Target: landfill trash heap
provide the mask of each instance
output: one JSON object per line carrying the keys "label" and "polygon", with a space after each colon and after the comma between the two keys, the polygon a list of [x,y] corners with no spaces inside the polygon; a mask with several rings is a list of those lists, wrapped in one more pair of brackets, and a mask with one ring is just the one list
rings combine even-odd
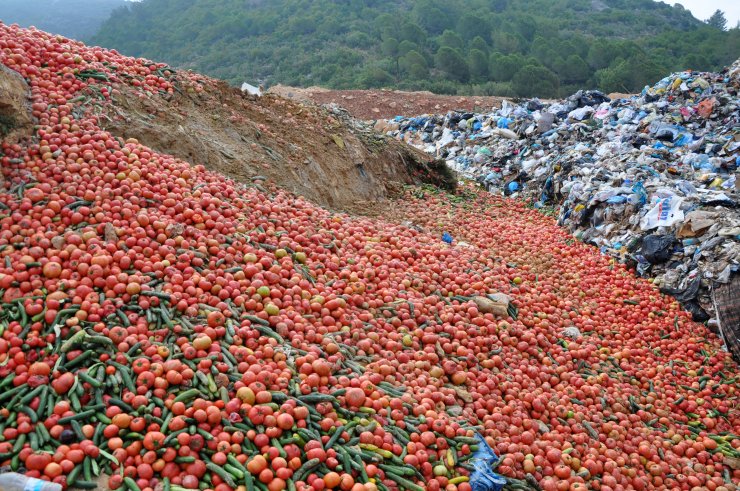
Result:
{"label": "landfill trash heap", "polygon": [[556,208],[560,224],[570,229],[576,237],[635,267],[640,275],[652,277],[661,290],[675,296],[697,321],[706,321],[723,333],[726,343],[740,357],[738,298],[740,291],[738,264],[740,260],[740,219],[737,178],[740,147],[738,89],[740,82],[740,60],[720,73],[681,72],[672,74],[633,97],[612,99],[597,91],[580,91],[565,100],[545,103],[535,99],[512,103],[505,101],[501,108],[482,114],[457,112],[377,122],[376,128],[436,156],[466,178],[473,179],[492,192],[525,199],[539,208]]}

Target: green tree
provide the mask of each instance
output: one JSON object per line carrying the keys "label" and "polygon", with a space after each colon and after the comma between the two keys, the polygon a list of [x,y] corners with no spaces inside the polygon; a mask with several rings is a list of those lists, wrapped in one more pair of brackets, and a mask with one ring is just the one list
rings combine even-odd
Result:
{"label": "green tree", "polygon": [[518,54],[507,55],[497,52],[493,52],[489,58],[489,75],[494,81],[503,82],[511,81],[514,75],[525,63],[525,58]]}
{"label": "green tree", "polygon": [[471,49],[468,55],[471,79],[475,82],[483,82],[488,78],[489,70],[489,63],[488,56],[483,51],[476,49]]}
{"label": "green tree", "polygon": [[621,55],[618,44],[606,39],[601,39],[592,43],[588,53],[587,60],[588,64],[594,69],[599,69],[607,67],[618,57]]}
{"label": "green tree", "polygon": [[710,18],[705,21],[710,26],[723,31],[727,30],[727,21],[724,12],[718,9],[717,9]]}
{"label": "green tree", "polygon": [[401,24],[398,17],[388,14],[382,14],[376,18],[375,24],[380,34],[381,39],[392,38],[398,39],[401,35]]}
{"label": "green tree", "polygon": [[456,30],[460,33],[464,40],[470,41],[477,36],[483,38],[489,36],[491,31],[491,26],[484,17],[470,13],[465,13],[458,21]]}
{"label": "green tree", "polygon": [[389,37],[384,39],[381,45],[381,50],[384,56],[388,57],[392,60],[395,71],[396,77],[399,78],[400,76],[400,72],[399,57],[400,59],[399,44],[395,38]]}
{"label": "green tree", "polygon": [[489,53],[490,49],[488,45],[484,39],[480,36],[476,36],[470,43],[470,49],[477,49],[487,54]]}
{"label": "green tree", "polygon": [[381,46],[381,50],[384,56],[395,58],[398,54],[399,43],[397,39],[390,37],[383,40]]}
{"label": "green tree", "polygon": [[433,35],[437,35],[443,32],[445,28],[449,28],[448,18],[442,10],[438,6],[436,2],[432,0],[420,0],[416,2],[412,12],[414,18],[423,29],[428,33]]}
{"label": "green tree", "polygon": [[296,17],[291,19],[288,25],[289,31],[294,34],[302,35],[309,34],[315,31],[317,26],[315,19],[307,17]]}
{"label": "green tree", "polygon": [[681,66],[689,69],[701,71],[705,71],[711,69],[711,63],[704,57],[696,53],[687,53],[681,62]]}
{"label": "green tree", "polygon": [[362,48],[368,46],[374,42],[368,34],[359,31],[355,31],[350,33],[344,38],[347,45],[351,47],[358,48]]}
{"label": "green tree", "polygon": [[417,51],[412,50],[405,54],[400,61],[403,72],[407,74],[411,79],[418,80],[426,79],[429,74],[429,67],[426,59]]}
{"label": "green tree", "polygon": [[648,53],[638,53],[626,59],[621,59],[611,66],[596,72],[595,77],[600,87],[604,90],[610,92],[634,92],[640,90],[646,85],[653,83],[662,77],[667,70],[655,60],[653,60]]}
{"label": "green tree", "polygon": [[464,43],[462,37],[456,32],[448,29],[443,32],[439,39],[439,47],[449,47],[453,49],[460,50],[464,49]]}
{"label": "green tree", "polygon": [[442,46],[435,55],[435,67],[443,72],[450,78],[459,82],[467,82],[470,77],[470,71],[467,63],[459,51],[447,46]]}
{"label": "green tree", "polygon": [[505,11],[508,6],[509,0],[493,0],[489,3],[491,3],[491,7],[495,12],[499,12],[500,13]]}
{"label": "green tree", "polygon": [[529,41],[533,40],[536,34],[537,30],[537,23],[532,15],[520,15],[515,20],[515,31],[519,33],[525,40]]}
{"label": "green tree", "polygon": [[427,36],[425,31],[417,24],[412,22],[407,22],[403,24],[400,30],[400,40],[405,41],[409,41],[415,44],[420,45],[424,44]]}
{"label": "green tree", "polygon": [[518,95],[524,97],[554,97],[558,95],[559,80],[557,76],[545,67],[539,66],[527,65],[520,69],[512,78],[512,86]]}
{"label": "green tree", "polygon": [[581,83],[586,81],[590,76],[591,71],[588,65],[580,56],[574,54],[567,57],[560,65],[558,72],[559,78],[566,83]]}
{"label": "green tree", "polygon": [[418,50],[419,46],[415,43],[408,40],[404,40],[399,43],[397,50],[399,55],[402,56],[413,50]]}
{"label": "green tree", "polygon": [[[602,81],[609,86],[624,86],[632,91],[663,77],[668,72],[690,68],[712,71],[734,62],[740,52],[740,29],[721,30],[723,14],[715,16],[714,27],[693,17],[689,11],[650,0],[602,0],[609,8],[594,10],[591,0],[408,0],[154,0],[128,3],[105,22],[90,43],[181,67],[185,66],[239,84],[245,75],[271,84],[316,85],[343,88],[371,85],[461,93],[510,89],[512,77],[524,66],[545,67],[559,76],[556,83],[544,81],[542,91],[558,84],[561,92]],[[49,12],[60,13],[57,4],[64,4],[68,12],[78,12],[65,22],[83,24],[83,6],[92,2],[114,2],[119,0],[0,0],[5,22],[17,4],[47,4]],[[437,51],[446,46],[458,52],[453,61],[462,60],[469,70],[453,70],[453,75],[435,67]],[[488,55],[488,77],[483,77],[486,71],[479,52]]]}
{"label": "green tree", "polygon": [[598,70],[595,74],[595,77],[599,87],[606,92],[618,92],[629,93],[631,85],[631,77],[629,72],[629,68],[624,60],[612,66]]}
{"label": "green tree", "polygon": [[550,41],[538,36],[532,43],[530,50],[530,56],[537,60],[537,65],[544,65],[551,69],[555,69],[563,60],[563,52],[560,48],[557,42]]}
{"label": "green tree", "polygon": [[506,54],[521,52],[524,45],[524,42],[520,35],[503,31],[498,31],[493,34],[492,39],[493,37],[492,43],[494,50]]}
{"label": "green tree", "polygon": [[540,36],[536,36],[531,44],[530,48],[529,53],[543,63],[551,54],[553,50],[553,44],[552,40],[548,40]]}
{"label": "green tree", "polygon": [[373,66],[365,69],[361,74],[360,81],[363,87],[368,88],[372,88],[387,87],[393,84],[395,81],[392,75],[388,72],[377,66]]}

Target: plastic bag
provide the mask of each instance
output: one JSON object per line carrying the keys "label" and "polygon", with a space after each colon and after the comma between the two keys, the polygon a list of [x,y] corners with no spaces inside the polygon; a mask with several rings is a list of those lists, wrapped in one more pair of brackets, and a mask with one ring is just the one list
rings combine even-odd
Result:
{"label": "plastic bag", "polygon": [[444,232],[442,235],[442,241],[448,244],[452,244],[453,240],[454,240],[452,236],[447,232]]}
{"label": "plastic bag", "polygon": [[687,311],[692,314],[692,320],[696,322],[705,322],[712,317],[695,301],[685,303],[681,306]]}
{"label": "plastic bag", "polygon": [[476,296],[472,298],[473,301],[476,305],[479,311],[485,313],[490,313],[496,316],[503,317],[508,316],[509,307],[511,302],[511,297],[501,293],[494,294],[491,294],[485,297],[481,296]]}
{"label": "plastic bag", "polygon": [[632,187],[633,194],[630,197],[628,202],[639,205],[641,208],[647,201],[647,193],[642,183],[637,181]]}
{"label": "plastic bag", "polygon": [[646,260],[652,264],[656,264],[665,262],[672,256],[673,250],[673,245],[676,237],[668,235],[649,235],[643,238],[641,249],[641,254]]}
{"label": "plastic bag", "polygon": [[677,289],[665,287],[660,289],[661,292],[672,296],[681,303],[687,303],[696,299],[701,285],[701,276],[698,276],[688,284],[685,289],[675,288]]}
{"label": "plastic bag", "polygon": [[707,99],[700,102],[697,106],[697,111],[700,116],[706,119],[710,117],[713,111],[715,103],[717,102],[715,98]]}
{"label": "plastic bag", "polygon": [[684,213],[680,208],[684,198],[673,196],[668,196],[657,200],[654,205],[640,221],[640,226],[642,230],[648,230],[663,226],[668,227],[684,219]]}
{"label": "plastic bag", "polygon": [[507,482],[505,478],[493,471],[492,466],[498,459],[497,455],[480,434],[476,433],[475,436],[479,442],[478,449],[473,455],[472,460],[474,469],[470,477],[470,485],[473,491],[501,491]]}

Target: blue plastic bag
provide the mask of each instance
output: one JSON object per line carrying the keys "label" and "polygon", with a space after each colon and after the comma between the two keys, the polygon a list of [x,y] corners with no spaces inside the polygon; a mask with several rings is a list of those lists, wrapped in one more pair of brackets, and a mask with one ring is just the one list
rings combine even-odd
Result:
{"label": "blue plastic bag", "polygon": [[550,197],[552,193],[552,184],[553,180],[552,176],[548,176],[543,187],[543,190],[541,194],[540,204],[543,205],[548,202]]}
{"label": "blue plastic bag", "polygon": [[442,241],[448,244],[452,244],[453,240],[454,240],[452,236],[447,232],[444,232],[442,235]]}
{"label": "blue plastic bag", "polygon": [[479,441],[478,448],[471,459],[473,464],[474,469],[470,477],[470,484],[473,491],[501,491],[507,482],[505,478],[492,470],[491,466],[499,459],[494,451],[480,434],[476,433],[475,438]]}
{"label": "blue plastic bag", "polygon": [[637,205],[641,208],[647,201],[648,196],[642,182],[638,182],[634,184],[632,188],[633,194],[629,198],[630,202]]}

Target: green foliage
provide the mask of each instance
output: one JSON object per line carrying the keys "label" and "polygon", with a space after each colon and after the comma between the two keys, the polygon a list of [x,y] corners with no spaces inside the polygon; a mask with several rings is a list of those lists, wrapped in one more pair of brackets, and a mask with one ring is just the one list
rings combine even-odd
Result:
{"label": "green foliage", "polygon": [[360,80],[361,85],[365,88],[390,86],[394,83],[394,79],[391,74],[379,67],[375,66],[376,67],[369,67],[362,72]]}
{"label": "green foliage", "polygon": [[511,84],[517,95],[524,97],[532,97],[536,96],[545,97],[552,97],[556,96],[558,92],[559,82],[557,75],[552,72],[548,69],[542,66],[526,65],[518,71],[511,80]]}
{"label": "green foliage", "polygon": [[467,42],[477,37],[484,38],[484,39],[490,36],[491,26],[483,17],[469,13],[462,15],[457,23],[457,31]]}
{"label": "green foliage", "polygon": [[493,34],[493,47],[496,51],[507,54],[523,52],[525,47],[525,43],[522,37],[517,33],[498,31]]}
{"label": "green foliage", "polygon": [[489,71],[489,63],[488,56],[483,51],[476,49],[471,49],[469,53],[469,65],[472,81],[481,83],[484,82],[488,79]]}
{"label": "green foliage", "polygon": [[462,50],[464,47],[464,42],[462,37],[457,32],[450,30],[445,30],[442,35],[439,39],[438,43],[440,47],[448,47],[457,50]]}
{"label": "green foliage", "polygon": [[590,69],[588,65],[581,57],[576,54],[572,54],[559,65],[557,72],[562,81],[568,83],[584,83],[590,76]]}
{"label": "green foliage", "polygon": [[727,21],[724,12],[718,9],[713,14],[706,22],[709,26],[713,27],[722,31],[726,30],[727,26]]}
{"label": "green foliage", "polygon": [[445,73],[447,78],[461,82],[467,82],[470,77],[470,70],[466,61],[463,57],[460,51],[448,46],[442,46],[435,56],[435,67]]}
{"label": "green foliage", "polygon": [[[549,97],[564,96],[580,87],[634,92],[672,71],[686,69],[717,69],[734,61],[740,52],[740,28],[725,30],[724,15],[719,11],[706,23],[696,19],[684,8],[650,0],[611,0],[605,3],[588,0],[316,0],[147,0],[124,3],[89,41],[134,56],[142,56],[198,70],[236,84],[246,81],[271,84],[320,85],[334,88],[387,87],[443,93]],[[1,0],[5,2],[56,2],[51,0]],[[69,2],[88,2],[93,0],[65,0]]]}
{"label": "green foliage", "polygon": [[490,51],[489,47],[485,40],[481,36],[477,36],[470,42],[470,50],[479,50],[483,52],[487,55]]}
{"label": "green foliage", "polygon": [[418,80],[427,78],[429,74],[429,67],[427,61],[418,51],[412,50],[405,54],[400,61],[401,68],[404,74],[408,76],[409,78]]}
{"label": "green foliage", "polygon": [[386,57],[395,58],[399,55],[399,44],[397,39],[389,37],[382,42],[381,47],[382,52]]}
{"label": "green foliage", "polygon": [[605,91],[612,92],[629,92],[633,90],[633,87],[642,87],[651,83],[660,78],[666,71],[652,62],[645,53],[637,53],[626,59],[621,59],[614,65],[603,69],[596,72],[595,76],[599,84]]}
{"label": "green foliage", "polygon": [[506,82],[511,81],[514,75],[520,68],[526,64],[526,60],[521,54],[504,55],[498,52],[496,52],[491,55],[489,62],[489,74],[493,81]]}
{"label": "green foliage", "polygon": [[403,40],[398,46],[397,51],[399,55],[403,56],[412,51],[418,51],[419,47],[417,44],[412,42],[408,40]]}

